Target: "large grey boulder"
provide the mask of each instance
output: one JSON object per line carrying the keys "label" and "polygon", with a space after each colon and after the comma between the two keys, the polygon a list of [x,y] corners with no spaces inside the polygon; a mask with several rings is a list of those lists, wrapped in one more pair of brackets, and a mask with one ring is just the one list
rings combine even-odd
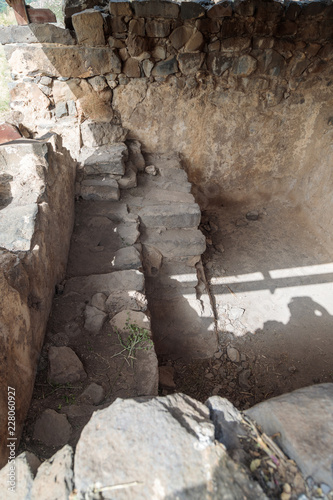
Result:
{"label": "large grey boulder", "polygon": [[[221,500],[243,498],[260,500],[266,498],[259,486],[250,480],[247,476],[228,456],[223,445],[214,441],[214,424],[210,421],[208,408],[202,404],[185,395],[176,394],[165,397],[131,399],[127,400],[117,399],[110,407],[94,414],[82,433],[76,449],[74,472],[78,498],[93,499],[98,492],[102,493],[104,499],[167,499],[178,498],[195,500],[217,499]],[[87,457],[94,457],[90,461]]]}
{"label": "large grey boulder", "polygon": [[258,423],[267,435],[279,434],[277,441],[279,445],[287,455],[295,461],[305,477],[311,476],[316,483],[325,483],[333,489],[333,417],[333,384],[326,384],[316,385],[294,391],[258,404],[246,411],[247,415]]}

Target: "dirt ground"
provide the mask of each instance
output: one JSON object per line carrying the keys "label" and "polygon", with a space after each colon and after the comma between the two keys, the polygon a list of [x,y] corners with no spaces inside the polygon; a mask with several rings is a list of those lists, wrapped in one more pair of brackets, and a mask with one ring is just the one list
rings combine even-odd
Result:
{"label": "dirt ground", "polygon": [[222,208],[203,213],[201,228],[207,239],[207,250],[203,256],[204,267],[214,303],[219,339],[219,350],[211,360],[198,360],[187,363],[180,359],[175,361],[161,360],[161,364],[171,364],[175,370],[176,390],[186,393],[202,401],[214,393],[226,397],[239,409],[245,409],[264,400],[299,388],[318,383],[333,382],[333,259],[326,251],[313,233],[301,211],[289,206],[276,204],[266,207],[242,207]]}

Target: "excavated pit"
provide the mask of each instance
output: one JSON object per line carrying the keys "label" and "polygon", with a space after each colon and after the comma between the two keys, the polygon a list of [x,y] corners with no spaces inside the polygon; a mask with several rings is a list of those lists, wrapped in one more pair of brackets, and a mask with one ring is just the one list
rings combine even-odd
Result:
{"label": "excavated pit", "polygon": [[168,362],[174,366],[177,389],[204,401],[210,393],[228,397],[238,408],[247,408],[263,400],[309,385],[333,380],[332,364],[333,354],[332,341],[333,313],[332,256],[325,248],[302,210],[286,202],[255,206],[208,208],[203,214],[201,227],[207,238],[208,244],[203,260],[216,315],[220,350],[212,359],[187,365],[182,362]]}
{"label": "excavated pit", "polygon": [[[57,287],[38,370],[33,399],[23,433],[21,450],[27,449],[44,458],[51,456],[59,446],[55,443],[45,444],[45,434],[36,432],[36,423],[46,411],[52,409],[65,416],[71,427],[69,435],[61,440],[75,446],[82,429],[95,410],[108,406],[118,397],[126,398],[156,392],[155,375],[149,369],[139,390],[133,364],[121,354],[122,346],[107,317],[130,308],[148,313],[160,367],[159,393],[163,395],[180,391],[204,402],[211,394],[226,397],[239,409],[246,409],[263,400],[315,383],[332,382],[333,349],[330,341],[333,323],[332,296],[332,258],[314,231],[303,211],[289,203],[273,202],[266,205],[207,207],[201,214],[190,193],[191,187],[177,155],[146,155],[146,165],[154,165],[156,176],[138,171],[137,186],[122,191],[120,201],[100,201],[78,198],[66,277]],[[55,347],[70,347],[81,360],[87,375],[74,383],[55,383],[49,380],[50,351]],[[146,281],[133,288],[142,300],[134,299],[126,305],[119,305],[122,293],[111,300],[112,291],[88,281],[93,277],[114,276],[119,273],[138,273]],[[91,383],[103,388],[103,396],[81,396]],[[134,250],[129,257],[119,261],[119,251]],[[206,240],[206,250],[200,259],[199,249],[205,249],[204,236]],[[150,359],[141,358],[140,362],[149,366]],[[101,323],[99,313],[105,316]]]}

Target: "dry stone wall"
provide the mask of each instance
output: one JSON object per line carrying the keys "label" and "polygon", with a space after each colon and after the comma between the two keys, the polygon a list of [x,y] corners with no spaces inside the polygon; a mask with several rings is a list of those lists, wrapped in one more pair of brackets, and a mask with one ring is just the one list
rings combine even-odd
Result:
{"label": "dry stone wall", "polygon": [[333,9],[332,1],[284,2],[253,0],[212,3],[156,1],[110,2],[91,0],[84,2],[69,0],[64,3],[65,23],[73,31],[51,24],[1,28],[0,42],[4,44],[14,80],[11,92],[12,108],[16,122],[26,134],[41,134],[51,129],[63,135],[65,146],[76,155],[85,140],[82,128],[86,119],[129,129],[129,138],[140,140],[147,152],[179,151],[201,205],[244,202],[262,203],[278,197],[284,197],[305,209],[329,243],[333,227],[326,208],[331,207],[332,165],[333,103],[332,93]]}
{"label": "dry stone wall", "polygon": [[16,388],[16,422],[15,437],[19,440],[22,427],[31,398],[39,354],[43,343],[46,323],[49,315],[56,284],[62,280],[65,272],[74,216],[75,163],[61,145],[60,138],[51,137],[38,141],[16,141],[0,146],[0,358],[0,385],[1,389],[0,408],[0,434],[3,438],[0,450],[0,467],[7,461],[8,451],[6,447],[8,405],[7,396],[7,386]]}

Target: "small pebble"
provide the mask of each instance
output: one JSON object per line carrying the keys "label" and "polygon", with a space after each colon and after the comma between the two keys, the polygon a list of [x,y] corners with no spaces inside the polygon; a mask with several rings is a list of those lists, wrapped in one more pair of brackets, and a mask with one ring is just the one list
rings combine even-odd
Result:
{"label": "small pebble", "polygon": [[216,359],[220,359],[222,356],[222,352],[216,352],[214,355],[214,356]]}
{"label": "small pebble", "polygon": [[232,362],[237,363],[240,361],[240,355],[237,349],[236,349],[232,347],[228,347],[227,349],[227,353],[228,357]]}
{"label": "small pebble", "polygon": [[150,175],[156,176],[157,174],[157,170],[155,166],[154,165],[150,165],[145,167],[145,172]]}
{"label": "small pebble", "polygon": [[211,373],[209,373],[205,375],[205,378],[209,379],[213,379],[214,377],[215,376]]}
{"label": "small pebble", "polygon": [[217,244],[216,243],[215,248],[218,252],[223,253],[225,250],[223,244]]}
{"label": "small pebble", "polygon": [[259,212],[257,211],[250,211],[246,214],[246,218],[249,220],[255,221],[258,220],[259,216]]}

